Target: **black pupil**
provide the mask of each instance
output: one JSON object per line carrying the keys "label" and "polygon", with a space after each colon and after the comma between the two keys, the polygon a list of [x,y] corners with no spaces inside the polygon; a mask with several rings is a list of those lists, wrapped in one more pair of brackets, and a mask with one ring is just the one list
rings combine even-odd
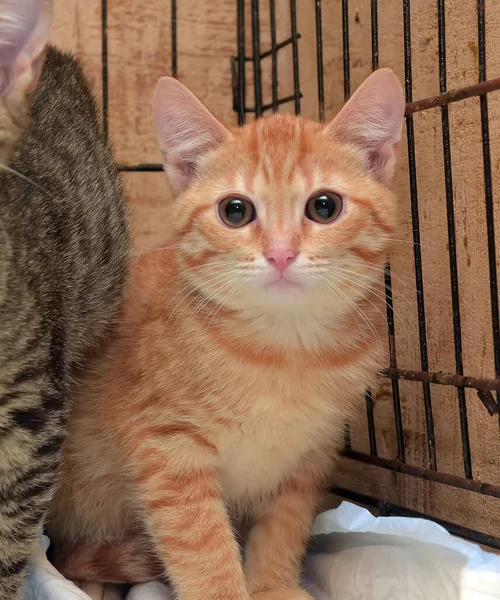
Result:
{"label": "black pupil", "polygon": [[314,207],[317,214],[320,218],[325,219],[329,219],[334,214],[335,210],[335,202],[331,196],[324,194],[322,194],[315,199]]}
{"label": "black pupil", "polygon": [[226,213],[227,217],[231,222],[236,224],[241,222],[244,218],[246,214],[246,209],[245,205],[241,200],[237,199],[232,199],[226,206]]}

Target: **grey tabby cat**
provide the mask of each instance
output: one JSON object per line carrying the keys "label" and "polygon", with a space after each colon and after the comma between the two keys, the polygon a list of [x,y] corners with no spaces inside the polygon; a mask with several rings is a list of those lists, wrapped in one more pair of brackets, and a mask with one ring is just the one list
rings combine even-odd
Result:
{"label": "grey tabby cat", "polygon": [[116,314],[128,261],[128,234],[126,213],[119,176],[101,128],[95,104],[77,60],[46,45],[51,21],[50,0],[0,0],[0,600],[19,598],[25,568],[55,487],[68,405],[68,393],[72,373],[86,353],[102,341]]}

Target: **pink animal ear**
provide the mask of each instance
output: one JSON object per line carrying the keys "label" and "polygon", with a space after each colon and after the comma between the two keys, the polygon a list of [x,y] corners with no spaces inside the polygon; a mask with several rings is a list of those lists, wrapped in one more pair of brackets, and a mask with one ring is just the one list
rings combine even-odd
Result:
{"label": "pink animal ear", "polygon": [[342,143],[354,145],[365,155],[368,167],[376,178],[385,183],[390,181],[395,167],[398,144],[400,140],[405,107],[405,102],[401,85],[393,71],[389,69],[380,69],[372,74],[356,91],[340,112],[325,128],[325,133],[332,138]]}
{"label": "pink animal ear", "polygon": [[43,64],[44,54],[50,32],[52,8],[50,0],[0,0],[0,95],[15,118],[20,115],[19,111],[25,112],[27,108],[26,98],[36,87]]}
{"label": "pink animal ear", "polygon": [[221,144],[230,134],[229,130],[182,84],[176,79],[165,77],[160,79],[155,90],[153,106],[157,130],[164,159],[164,168],[176,192],[179,193],[185,189],[198,171],[201,163],[206,154]]}

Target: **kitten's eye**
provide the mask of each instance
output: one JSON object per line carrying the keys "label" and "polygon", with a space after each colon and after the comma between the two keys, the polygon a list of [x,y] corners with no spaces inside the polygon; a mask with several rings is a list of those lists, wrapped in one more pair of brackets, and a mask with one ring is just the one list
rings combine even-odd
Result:
{"label": "kitten's eye", "polygon": [[219,214],[224,223],[229,226],[235,228],[239,228],[244,226],[254,220],[256,215],[254,206],[250,201],[244,198],[234,197],[230,197],[221,201],[219,205]]}
{"label": "kitten's eye", "polygon": [[322,192],[314,195],[308,200],[306,207],[306,216],[310,219],[319,223],[330,223],[337,219],[341,214],[343,206],[343,200],[341,196],[333,192]]}

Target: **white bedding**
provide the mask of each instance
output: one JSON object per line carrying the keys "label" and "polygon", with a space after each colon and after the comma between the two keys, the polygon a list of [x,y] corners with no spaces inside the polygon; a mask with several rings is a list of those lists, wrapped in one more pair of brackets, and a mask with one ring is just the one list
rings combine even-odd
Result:
{"label": "white bedding", "polygon": [[[440,526],[430,521],[397,517],[375,517],[363,508],[345,502],[338,508],[324,513],[317,518],[314,525],[314,551],[308,556],[304,585],[319,600],[500,600],[500,556],[485,552],[479,547],[452,536]],[[43,537],[42,544],[33,557],[24,600],[90,600],[88,595],[65,579],[44,558],[48,540]],[[134,586],[125,600],[169,600],[173,596],[166,587],[156,582]],[[110,589],[103,592],[103,600],[117,600],[116,591]]]}

